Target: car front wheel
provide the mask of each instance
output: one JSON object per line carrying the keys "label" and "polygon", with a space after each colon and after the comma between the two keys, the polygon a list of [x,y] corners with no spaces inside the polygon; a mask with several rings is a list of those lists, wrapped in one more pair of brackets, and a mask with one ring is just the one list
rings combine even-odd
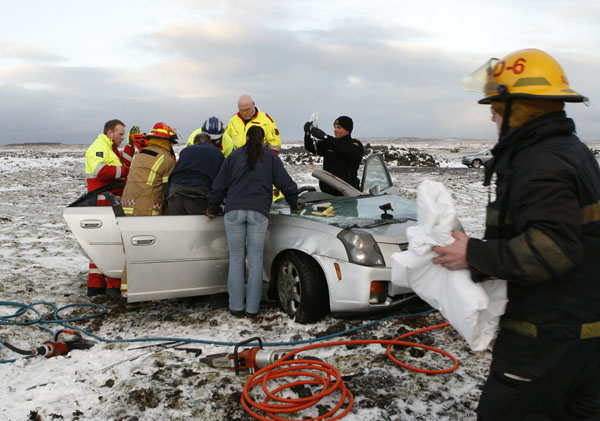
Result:
{"label": "car front wheel", "polygon": [[483,164],[481,160],[477,159],[475,159],[472,163],[472,167],[476,168],[480,168],[482,165]]}
{"label": "car front wheel", "polygon": [[279,261],[277,272],[277,295],[279,304],[283,311],[300,323],[309,323],[317,320],[329,312],[328,301],[328,293],[323,273],[317,263],[310,257],[300,252],[288,251],[283,254]]}

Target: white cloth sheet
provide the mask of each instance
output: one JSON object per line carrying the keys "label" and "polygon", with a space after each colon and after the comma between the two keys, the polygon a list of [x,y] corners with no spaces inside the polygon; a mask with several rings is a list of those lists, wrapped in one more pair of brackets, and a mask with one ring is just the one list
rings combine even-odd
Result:
{"label": "white cloth sheet", "polygon": [[494,280],[478,283],[472,282],[468,269],[453,271],[432,263],[432,259],[438,255],[431,248],[438,245],[448,245],[454,242],[451,230],[460,227],[451,196],[442,183],[425,180],[419,185],[417,193],[418,225],[408,228],[407,233],[409,244],[408,251],[392,254],[392,282],[396,285],[410,288],[431,306],[439,310],[442,314],[463,337],[474,352],[486,349],[493,337],[498,326],[500,317],[504,312],[507,301],[506,292],[506,280]]}

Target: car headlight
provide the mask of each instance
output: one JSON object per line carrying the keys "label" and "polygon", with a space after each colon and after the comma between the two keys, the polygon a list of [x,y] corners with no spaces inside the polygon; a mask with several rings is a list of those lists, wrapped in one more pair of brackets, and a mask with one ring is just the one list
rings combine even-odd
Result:
{"label": "car headlight", "polygon": [[358,264],[368,266],[385,266],[384,258],[377,243],[371,235],[365,231],[355,230],[342,230],[337,236],[341,241],[346,249],[349,261]]}

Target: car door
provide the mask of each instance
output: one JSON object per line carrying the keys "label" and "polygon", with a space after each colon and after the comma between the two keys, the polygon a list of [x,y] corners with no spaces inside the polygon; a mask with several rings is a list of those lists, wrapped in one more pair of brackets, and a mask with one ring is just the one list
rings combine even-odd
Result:
{"label": "car door", "polygon": [[222,216],[211,219],[202,215],[188,215],[184,216],[132,216],[116,218],[121,232],[125,251],[127,270],[128,301],[132,302],[193,296],[219,293],[227,290],[227,284],[229,257],[227,241]]}
{"label": "car door", "polygon": [[120,278],[125,262],[121,233],[117,225],[112,206],[68,206],[63,213],[64,219],[83,250],[88,257],[98,268],[103,274],[115,278]]}

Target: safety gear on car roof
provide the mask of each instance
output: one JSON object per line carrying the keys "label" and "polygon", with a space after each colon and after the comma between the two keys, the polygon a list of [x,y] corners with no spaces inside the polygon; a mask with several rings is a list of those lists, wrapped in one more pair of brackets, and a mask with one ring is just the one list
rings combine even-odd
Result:
{"label": "safety gear on car roof", "polygon": [[202,132],[210,135],[211,139],[216,140],[220,139],[223,136],[224,130],[223,122],[218,118],[213,116],[208,119],[204,121],[202,128]]}
{"label": "safety gear on car roof", "polygon": [[155,124],[150,132],[146,134],[146,138],[154,137],[159,138],[166,139],[170,141],[170,143],[178,143],[177,141],[178,137],[175,131],[168,125],[162,122],[160,122]]}
{"label": "safety gear on car roof", "polygon": [[538,49],[525,49],[511,53],[502,59],[492,58],[471,74],[463,79],[463,86],[466,90],[485,93],[485,97],[478,102],[482,104],[488,104],[492,101],[513,98],[524,98],[555,99],[570,102],[587,102],[588,98],[571,89],[564,71],[558,62],[548,54]]}

